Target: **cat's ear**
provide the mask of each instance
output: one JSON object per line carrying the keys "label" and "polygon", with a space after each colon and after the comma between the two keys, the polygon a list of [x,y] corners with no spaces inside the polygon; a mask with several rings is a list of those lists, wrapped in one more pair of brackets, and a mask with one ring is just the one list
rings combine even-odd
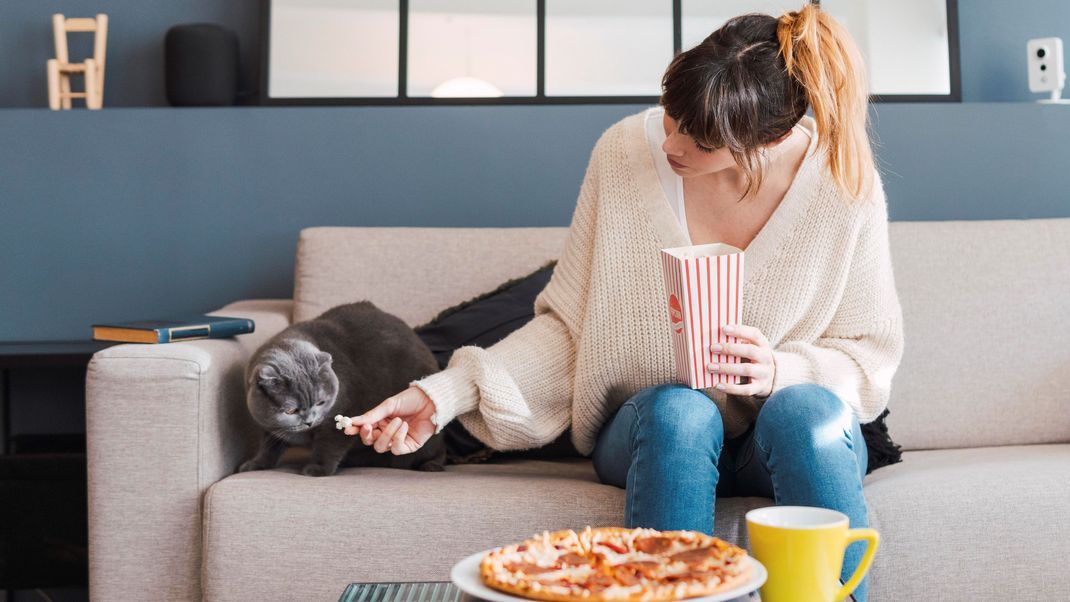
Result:
{"label": "cat's ear", "polygon": [[316,358],[318,366],[320,370],[331,367],[333,359],[332,355],[330,353],[323,351],[318,351],[316,354]]}
{"label": "cat's ear", "polygon": [[282,378],[276,367],[270,364],[261,364],[255,371],[255,377],[258,385],[268,390],[274,390],[279,388],[282,383]]}

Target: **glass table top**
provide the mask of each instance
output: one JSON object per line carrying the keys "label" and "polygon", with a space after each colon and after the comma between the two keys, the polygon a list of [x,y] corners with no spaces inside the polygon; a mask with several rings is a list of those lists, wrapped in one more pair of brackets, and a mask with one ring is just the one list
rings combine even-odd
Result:
{"label": "glass table top", "polygon": [[[479,602],[483,600],[465,593],[450,582],[382,582],[380,583],[352,583],[348,585],[338,602]],[[749,596],[738,598],[733,602],[757,602],[761,599],[756,591]]]}

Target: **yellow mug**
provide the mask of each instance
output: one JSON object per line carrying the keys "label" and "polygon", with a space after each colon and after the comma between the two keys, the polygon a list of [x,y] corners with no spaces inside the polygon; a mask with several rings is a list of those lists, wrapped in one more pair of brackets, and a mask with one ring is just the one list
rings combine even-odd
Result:
{"label": "yellow mug", "polygon": [[[768,570],[768,578],[760,591],[762,602],[840,602],[853,592],[868,571],[879,543],[879,535],[873,528],[849,529],[849,519],[844,513],[829,509],[800,506],[773,506],[748,511],[746,517],[751,553]],[[854,541],[867,541],[868,547],[852,577],[841,588],[839,581],[845,549]]]}

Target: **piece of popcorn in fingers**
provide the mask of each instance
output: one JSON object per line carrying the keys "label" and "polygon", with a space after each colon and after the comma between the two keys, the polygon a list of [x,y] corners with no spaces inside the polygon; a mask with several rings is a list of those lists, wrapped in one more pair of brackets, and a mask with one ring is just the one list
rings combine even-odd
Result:
{"label": "piece of popcorn in fingers", "polygon": [[344,416],[339,414],[335,416],[336,425],[336,429],[342,430],[352,425],[352,418]]}

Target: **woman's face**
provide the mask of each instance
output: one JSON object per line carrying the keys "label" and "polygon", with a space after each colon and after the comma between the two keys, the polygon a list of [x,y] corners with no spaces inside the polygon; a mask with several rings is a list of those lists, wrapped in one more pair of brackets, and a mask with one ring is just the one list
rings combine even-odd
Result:
{"label": "woman's face", "polygon": [[[666,134],[666,139],[662,147],[674,171],[683,177],[693,177],[718,172],[727,169],[738,167],[728,148],[724,147],[715,149],[703,149],[688,135],[680,133],[677,122],[666,113],[663,118],[663,124]],[[781,139],[767,146],[775,146],[789,135],[785,134]]]}
{"label": "woman's face", "polygon": [[694,140],[688,135],[682,134],[679,130],[677,122],[665,113],[663,119],[663,124],[666,134],[666,139],[662,146],[662,150],[666,153],[668,161],[676,173],[684,177],[692,177],[721,171],[728,168],[737,166],[728,148],[708,149],[700,148]]}

